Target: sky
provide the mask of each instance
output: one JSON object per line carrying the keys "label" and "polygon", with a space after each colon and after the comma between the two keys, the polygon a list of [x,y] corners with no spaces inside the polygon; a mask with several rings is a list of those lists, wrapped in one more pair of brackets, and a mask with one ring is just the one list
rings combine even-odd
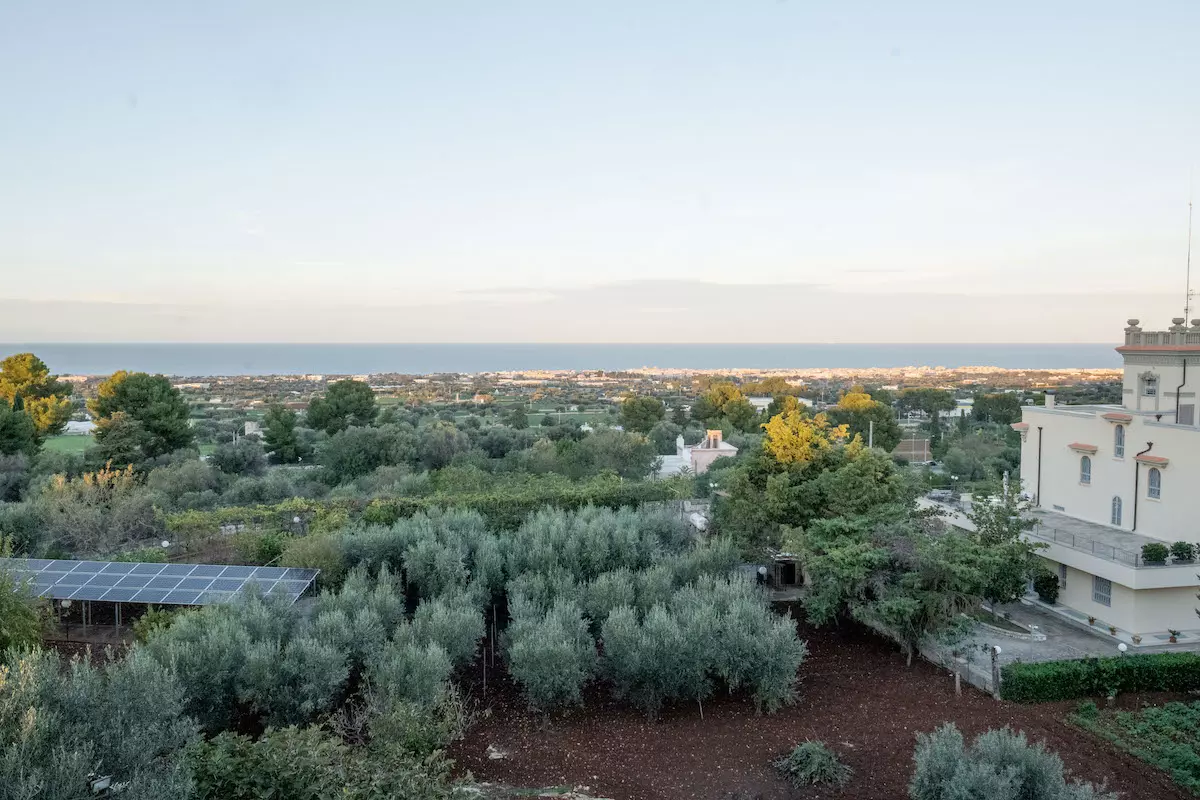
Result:
{"label": "sky", "polygon": [[1183,313],[1190,185],[1200,149],[1200,4],[1193,0],[970,3],[743,0],[536,2],[496,0],[61,2],[0,1],[0,341],[503,342],[1116,342],[1128,316],[1158,330]]}

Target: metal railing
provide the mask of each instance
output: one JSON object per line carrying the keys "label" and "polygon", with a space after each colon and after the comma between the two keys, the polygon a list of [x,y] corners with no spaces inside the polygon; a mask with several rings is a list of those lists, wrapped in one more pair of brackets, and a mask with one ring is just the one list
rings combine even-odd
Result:
{"label": "metal railing", "polygon": [[1143,562],[1140,553],[1117,548],[1087,537],[1065,531],[1047,527],[1039,524],[1028,532],[1033,537],[1046,541],[1053,542],[1078,551],[1089,553],[1097,557],[1138,568],[1149,566]]}
{"label": "metal railing", "polygon": [[1179,562],[1171,560],[1160,562],[1146,562],[1140,553],[1115,547],[1085,536],[1039,524],[1027,532],[1033,537],[1044,541],[1053,542],[1078,551],[1089,553],[1097,557],[1130,566],[1136,569],[1151,569],[1169,567],[1187,567],[1195,570],[1197,565],[1191,561]]}

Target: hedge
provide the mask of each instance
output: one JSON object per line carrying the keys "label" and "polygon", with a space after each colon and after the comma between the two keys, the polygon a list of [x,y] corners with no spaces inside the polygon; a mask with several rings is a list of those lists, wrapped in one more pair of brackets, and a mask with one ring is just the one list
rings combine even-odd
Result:
{"label": "hedge", "polygon": [[548,506],[573,511],[588,506],[612,508],[637,507],[643,504],[677,500],[683,494],[690,494],[690,481],[676,479],[668,480],[628,481],[602,477],[580,482],[536,482],[517,488],[500,488],[468,493],[435,493],[429,495],[373,499],[343,498],[328,500],[292,499],[274,506],[229,507],[208,511],[189,511],[167,516],[167,527],[175,536],[186,541],[203,539],[216,534],[222,525],[243,524],[251,530],[294,531],[293,517],[305,519],[306,530],[311,533],[329,532],[359,519],[368,524],[389,525],[397,521],[434,508],[466,508],[480,512],[493,530],[516,530],[531,513]]}
{"label": "hedge", "polygon": [[1001,671],[1001,695],[1003,699],[1024,703],[1049,702],[1096,696],[1107,696],[1122,692],[1156,691],[1183,692],[1200,689],[1200,652],[1137,655],[1035,663],[1015,663],[1004,666]]}

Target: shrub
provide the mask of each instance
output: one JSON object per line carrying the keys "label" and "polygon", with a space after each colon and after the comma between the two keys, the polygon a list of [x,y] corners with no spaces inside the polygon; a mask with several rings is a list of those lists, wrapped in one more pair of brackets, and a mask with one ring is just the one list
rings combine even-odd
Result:
{"label": "shrub", "polygon": [[[195,783],[195,796],[200,800],[263,800],[267,798],[293,798],[300,800],[337,797],[349,800],[374,800],[378,798],[402,797],[408,800],[444,800],[450,797],[448,761],[438,752],[422,759],[389,742],[373,742],[363,747],[349,747],[337,737],[317,727],[301,728],[268,729],[258,740],[227,732],[187,748],[187,761]],[[374,731],[376,718],[368,721]]]}
{"label": "shrub", "polygon": [[1150,543],[1142,546],[1142,560],[1147,563],[1157,563],[1165,561],[1169,553],[1167,546],[1159,543]]}
{"label": "shrub", "polygon": [[91,798],[91,774],[112,776],[114,785],[125,784],[123,798],[188,798],[188,778],[173,755],[195,736],[195,724],[183,714],[181,691],[166,670],[136,648],[127,658],[115,659],[99,667],[77,658],[66,667],[51,650],[13,654],[7,666],[0,669],[0,798]]}
{"label": "shrub", "polygon": [[231,475],[260,475],[265,471],[267,462],[266,455],[262,445],[255,441],[244,439],[240,442],[221,445],[209,456],[209,463],[222,472]]}
{"label": "shrub", "polygon": [[340,699],[349,674],[347,653],[300,631],[302,627],[299,612],[285,599],[272,596],[261,598],[252,595],[237,603],[206,608],[177,616],[171,626],[146,642],[145,651],[172,672],[184,694],[186,711],[208,731],[214,733],[244,722],[243,715],[249,714],[251,721],[277,725],[302,724],[327,711]]}
{"label": "shrub", "polygon": [[1196,552],[1196,546],[1192,543],[1184,541],[1177,541],[1170,546],[1170,554],[1174,560],[1185,562],[1191,561],[1195,558]]}
{"label": "shrub", "polygon": [[178,608],[164,608],[149,604],[145,613],[134,622],[133,631],[136,641],[143,644],[155,636],[169,628],[180,612]]}
{"label": "shrub", "polygon": [[323,587],[335,587],[340,585],[346,573],[346,564],[341,547],[334,537],[320,535],[289,539],[278,563],[282,566],[319,568],[318,584]]}
{"label": "shrub", "polygon": [[1096,696],[1108,696],[1118,692],[1151,691],[1187,692],[1200,688],[1200,653],[1135,654],[1122,657],[1031,663],[1013,663],[1002,667],[1001,695],[1004,699],[1024,703],[1049,702]]}
{"label": "shrub", "polygon": [[915,770],[909,786],[909,797],[913,800],[957,800],[961,798],[987,798],[991,800],[1020,800],[1027,797],[1042,800],[1115,800],[1115,795],[1103,792],[1090,784],[1066,780],[1061,759],[1040,743],[1029,745],[1023,733],[1014,733],[1008,728],[987,731],[979,736],[969,748],[965,747],[962,735],[951,722],[929,734],[918,734],[918,742],[914,756]]}
{"label": "shrub", "polygon": [[853,773],[852,769],[840,761],[835,753],[822,742],[810,740],[797,745],[792,751],[774,762],[775,768],[783,774],[796,789],[801,789],[807,786],[818,786],[825,785],[844,786],[850,779]]}
{"label": "shrub", "polygon": [[467,603],[465,594],[422,601],[415,612],[412,624],[415,637],[422,644],[433,643],[441,646],[456,667],[466,666],[474,662],[480,642],[485,632],[485,626],[482,614]]}
{"label": "shrub", "polygon": [[1039,598],[1045,603],[1052,604],[1056,602],[1059,595],[1059,581],[1057,576],[1048,572],[1041,572],[1034,579],[1034,588]]}
{"label": "shrub", "polygon": [[241,562],[248,564],[264,565],[273,563],[283,555],[291,538],[289,534],[273,531],[255,532],[250,531],[236,534],[232,538],[234,548]]}
{"label": "shrub", "polygon": [[532,709],[547,710],[556,706],[582,703],[582,688],[595,672],[597,656],[594,642],[578,606],[570,602],[560,602],[543,616],[532,610],[519,610],[509,628],[507,654],[510,674],[519,685]]}
{"label": "shrub", "polygon": [[451,660],[442,647],[433,643],[418,645],[413,641],[403,641],[411,638],[411,634],[401,633],[396,640],[386,646],[368,667],[367,676],[371,699],[376,705],[386,706],[403,700],[421,705],[434,704],[442,693],[452,670]]}

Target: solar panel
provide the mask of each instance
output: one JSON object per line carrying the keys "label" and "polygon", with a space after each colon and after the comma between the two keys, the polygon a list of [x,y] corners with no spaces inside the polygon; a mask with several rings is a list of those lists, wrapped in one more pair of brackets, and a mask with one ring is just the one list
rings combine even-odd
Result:
{"label": "solar panel", "polygon": [[253,587],[258,593],[284,595],[294,602],[311,586],[320,570],[303,568],[109,562],[36,559],[0,559],[0,571],[10,571],[18,583],[25,583],[39,596],[52,599],[90,600],[188,605],[206,605],[232,601]]}

